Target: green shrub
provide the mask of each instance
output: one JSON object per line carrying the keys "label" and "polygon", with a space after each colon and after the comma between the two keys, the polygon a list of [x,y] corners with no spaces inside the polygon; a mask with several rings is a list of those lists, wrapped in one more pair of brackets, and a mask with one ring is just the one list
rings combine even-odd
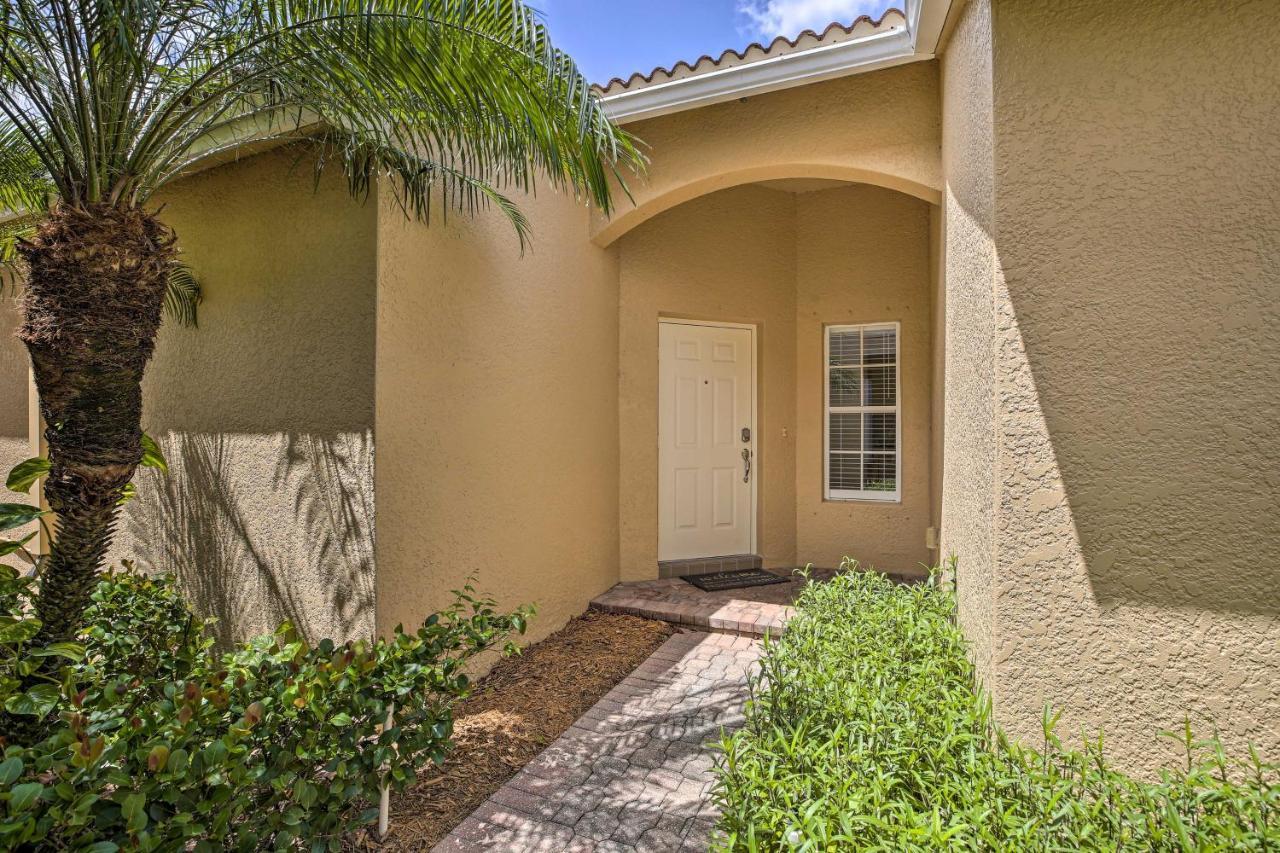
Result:
{"label": "green shrub", "polygon": [[[39,625],[30,615],[31,582],[0,566],[0,696],[11,714],[43,715],[51,706],[54,724],[47,738],[32,746],[8,745],[0,762],[0,848],[93,850],[280,849],[303,843],[312,850],[339,849],[343,832],[377,817],[372,809],[384,781],[402,790],[427,763],[442,761],[452,736],[451,700],[467,691],[466,660],[524,630],[526,613],[500,614],[468,588],[458,593],[455,603],[410,634],[398,629],[389,641],[306,645],[289,626],[224,654],[213,653],[205,624],[191,614],[171,579],[124,572],[106,576],[96,590],[82,646],[69,645],[60,652],[68,660],[58,677],[41,684],[34,700],[20,682],[33,649],[24,646]],[[395,726],[382,728],[393,702]]]}
{"label": "green shrub", "polygon": [[850,571],[825,584],[808,584],[784,636],[767,647],[743,729],[722,741],[714,796],[722,810],[720,845],[732,850],[949,849],[992,850],[1280,850],[1280,775],[1253,755],[1249,762],[1229,762],[1216,739],[1198,743],[1187,729],[1181,736],[1188,765],[1165,772],[1157,783],[1135,780],[1107,767],[1100,740],[1077,751],[1066,750],[1053,732],[1057,719],[1046,716],[1044,749],[1034,750],[1009,743],[992,724],[987,704],[977,694],[963,636],[954,623],[954,598],[933,576],[928,584],[900,587],[879,574]]}

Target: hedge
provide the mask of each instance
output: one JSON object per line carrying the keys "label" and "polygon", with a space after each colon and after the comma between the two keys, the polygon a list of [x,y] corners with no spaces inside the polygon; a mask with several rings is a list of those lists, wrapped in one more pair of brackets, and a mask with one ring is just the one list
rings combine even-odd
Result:
{"label": "hedge", "polygon": [[993,723],[989,704],[978,692],[963,636],[955,623],[955,599],[934,574],[928,583],[904,587],[874,572],[849,571],[826,583],[806,586],[784,637],[767,645],[743,728],[720,743],[714,797],[722,812],[717,841],[720,849],[756,851],[793,850],[1280,850],[1280,768],[1264,763],[1253,750],[1246,761],[1229,760],[1216,737],[1198,741],[1187,724],[1176,735],[1186,755],[1185,765],[1163,771],[1157,780],[1138,780],[1108,767],[1101,738],[1069,750],[1055,733],[1057,718],[1046,711],[1043,742],[1038,750],[1010,742]]}
{"label": "hedge", "polygon": [[[224,653],[214,651],[207,625],[190,611],[171,577],[152,577],[127,571],[106,575],[96,589],[86,629],[77,641],[48,649],[30,647],[39,623],[32,615],[33,581],[0,564],[0,704],[13,719],[26,716],[42,720],[43,738],[34,743],[8,743],[0,731],[0,850],[184,850],[341,849],[346,832],[374,820],[381,786],[403,789],[425,765],[441,762],[452,741],[451,700],[467,692],[466,660],[523,632],[527,611],[503,614],[469,588],[457,592],[455,602],[410,633],[397,628],[389,640],[307,645],[290,626]],[[52,672],[40,663],[52,655],[63,664]],[[383,727],[393,704],[395,725]]]}

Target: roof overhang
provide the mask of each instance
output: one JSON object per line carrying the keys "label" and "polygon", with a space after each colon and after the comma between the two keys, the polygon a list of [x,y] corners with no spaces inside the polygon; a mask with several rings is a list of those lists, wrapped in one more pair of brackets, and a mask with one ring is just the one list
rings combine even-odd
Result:
{"label": "roof overhang", "polygon": [[857,38],[794,52],[603,97],[602,101],[608,114],[619,123],[630,122],[821,81],[933,58],[952,0],[905,0],[905,26]]}

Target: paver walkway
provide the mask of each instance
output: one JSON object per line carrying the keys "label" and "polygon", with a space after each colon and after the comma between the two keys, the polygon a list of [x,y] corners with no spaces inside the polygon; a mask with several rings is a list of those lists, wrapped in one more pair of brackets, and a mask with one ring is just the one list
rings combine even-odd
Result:
{"label": "paver walkway", "polygon": [[707,744],[742,723],[748,675],[760,655],[760,643],[752,638],[713,633],[687,632],[672,637],[439,844],[434,851],[653,851],[706,851],[717,813],[710,799],[712,754]]}

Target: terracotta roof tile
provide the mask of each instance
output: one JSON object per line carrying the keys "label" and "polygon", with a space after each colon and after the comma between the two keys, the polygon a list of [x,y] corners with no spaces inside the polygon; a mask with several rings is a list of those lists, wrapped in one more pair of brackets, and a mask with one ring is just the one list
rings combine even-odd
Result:
{"label": "terracotta roof tile", "polygon": [[889,8],[876,20],[864,14],[848,25],[837,22],[831,24],[820,34],[812,30],[805,30],[793,38],[778,36],[767,47],[756,41],[741,50],[726,49],[717,59],[706,54],[692,63],[681,59],[669,68],[660,66],[645,74],[637,72],[625,79],[615,77],[606,84],[597,84],[596,88],[604,96],[614,95],[698,75],[725,68],[748,64],[799,51],[869,35],[875,31],[896,29],[907,25],[904,13],[896,8]]}

